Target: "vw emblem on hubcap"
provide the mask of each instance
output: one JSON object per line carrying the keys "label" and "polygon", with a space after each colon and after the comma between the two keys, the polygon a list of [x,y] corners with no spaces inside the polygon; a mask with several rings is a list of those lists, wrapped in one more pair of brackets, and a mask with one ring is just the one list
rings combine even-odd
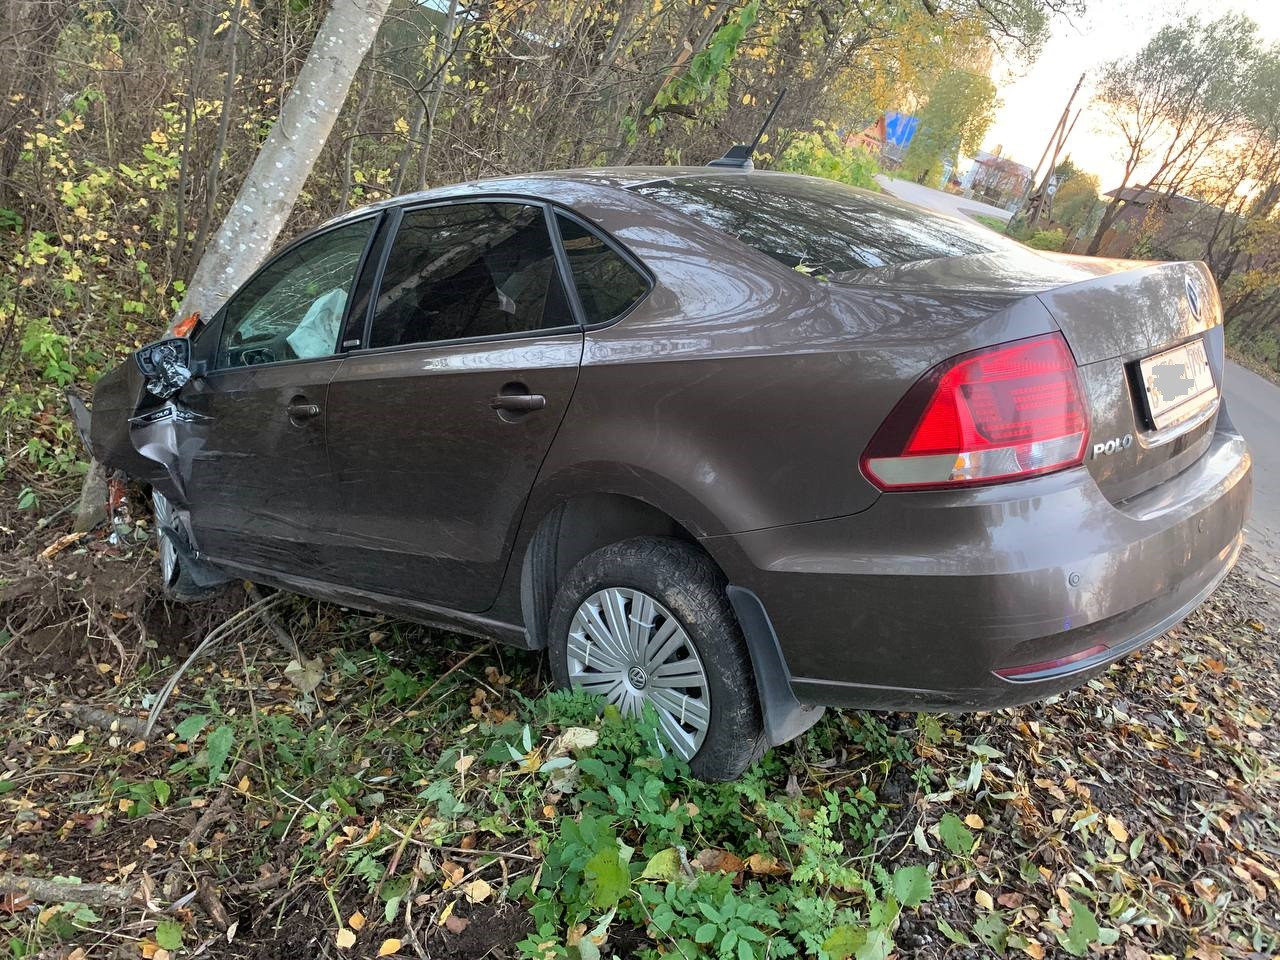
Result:
{"label": "vw emblem on hubcap", "polygon": [[629,668],[627,676],[630,683],[637,690],[644,689],[647,682],[647,675],[644,669],[637,664]]}

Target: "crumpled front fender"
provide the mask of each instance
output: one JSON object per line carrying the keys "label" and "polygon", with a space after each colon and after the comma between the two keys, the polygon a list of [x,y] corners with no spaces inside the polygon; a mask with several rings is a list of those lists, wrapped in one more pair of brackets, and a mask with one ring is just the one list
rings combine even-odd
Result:
{"label": "crumpled front fender", "polygon": [[[105,466],[152,486],[176,504],[188,507],[183,467],[180,461],[181,441],[184,426],[202,418],[188,410],[178,400],[161,400],[146,390],[143,376],[135,363],[126,361],[104,375],[95,386],[91,410],[78,398],[70,400],[77,427],[93,456]],[[87,430],[83,425],[87,417]]]}

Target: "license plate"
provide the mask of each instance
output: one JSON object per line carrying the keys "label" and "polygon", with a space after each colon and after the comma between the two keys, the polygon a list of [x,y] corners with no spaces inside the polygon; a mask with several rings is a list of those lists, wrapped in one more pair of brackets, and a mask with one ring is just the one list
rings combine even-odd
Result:
{"label": "license plate", "polygon": [[1141,360],[1139,365],[1150,417],[1157,430],[1173,425],[1194,415],[1216,400],[1218,393],[1203,341],[1195,341]]}

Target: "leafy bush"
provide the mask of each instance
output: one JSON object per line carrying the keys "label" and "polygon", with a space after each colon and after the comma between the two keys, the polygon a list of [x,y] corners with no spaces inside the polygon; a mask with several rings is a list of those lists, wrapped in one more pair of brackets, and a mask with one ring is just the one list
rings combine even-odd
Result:
{"label": "leafy bush", "polygon": [[[888,832],[887,809],[863,781],[794,797],[778,787],[783,772],[775,755],[765,759],[736,784],[705,784],[689,779],[687,766],[670,755],[657,755],[654,717],[635,725],[607,706],[595,748],[577,761],[575,779],[559,784],[574,815],[562,816],[548,834],[540,877],[516,882],[511,893],[530,903],[536,929],[520,946],[530,960],[599,957],[612,927],[629,926],[643,931],[658,946],[639,951],[645,957],[673,954],[747,960],[804,955],[884,957],[893,949],[893,936],[903,910],[916,908],[932,895],[932,882],[925,866],[903,866],[891,873],[875,862],[862,866],[848,856],[868,850]],[[862,745],[872,765],[894,766],[909,757],[910,747],[875,718],[839,715],[809,734],[812,742],[833,738]],[[582,717],[583,698],[560,696],[550,702],[574,721]],[[708,836],[724,847],[705,848]]]}
{"label": "leafy bush", "polygon": [[875,177],[880,172],[876,159],[862,148],[846,146],[832,131],[801,133],[791,141],[778,160],[777,169],[785,171],[826,178],[869,189],[879,189]]}
{"label": "leafy bush", "polygon": [[1057,228],[1048,230],[1039,230],[1033,233],[1025,242],[1032,248],[1051,251],[1060,251],[1065,243],[1065,234]]}

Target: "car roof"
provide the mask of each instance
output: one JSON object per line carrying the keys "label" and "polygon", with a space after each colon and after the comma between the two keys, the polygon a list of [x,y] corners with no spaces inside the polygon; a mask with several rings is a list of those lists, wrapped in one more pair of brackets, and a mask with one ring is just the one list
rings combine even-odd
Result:
{"label": "car roof", "polygon": [[553,201],[560,200],[568,204],[581,197],[581,191],[572,188],[577,185],[590,185],[615,189],[625,189],[648,183],[693,178],[705,179],[774,178],[801,178],[800,175],[771,171],[757,171],[701,166],[628,166],[565,169],[483,178],[400,195],[375,202],[340,214],[322,225],[327,227],[377,211],[423,202],[477,194],[512,194]]}

